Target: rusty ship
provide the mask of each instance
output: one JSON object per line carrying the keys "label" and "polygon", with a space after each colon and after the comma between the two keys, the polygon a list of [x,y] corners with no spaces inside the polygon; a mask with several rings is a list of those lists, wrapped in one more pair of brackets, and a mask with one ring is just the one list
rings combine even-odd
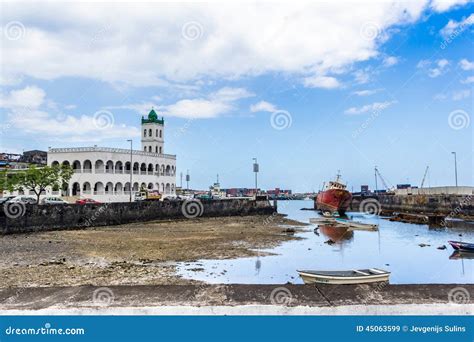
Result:
{"label": "rusty ship", "polygon": [[331,181],[327,184],[326,188],[318,193],[314,200],[314,208],[320,211],[327,216],[337,213],[342,216],[344,215],[346,211],[349,207],[351,203],[352,198],[352,194],[346,189],[346,185],[342,183],[340,174],[337,174],[335,181]]}

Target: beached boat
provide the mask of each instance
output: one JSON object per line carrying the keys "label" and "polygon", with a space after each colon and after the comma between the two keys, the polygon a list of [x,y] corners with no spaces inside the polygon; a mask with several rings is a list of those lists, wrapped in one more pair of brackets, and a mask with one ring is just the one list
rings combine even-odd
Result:
{"label": "beached boat", "polygon": [[449,244],[456,250],[468,252],[474,252],[474,243],[469,243],[457,241],[448,241]]}
{"label": "beached boat", "polygon": [[325,190],[319,192],[315,198],[314,203],[315,209],[321,211],[325,216],[329,216],[337,213],[340,215],[344,215],[346,211],[349,207],[351,203],[352,198],[352,194],[346,190],[346,185],[342,183],[340,179],[339,173],[334,181],[330,181]]}
{"label": "beached boat", "polygon": [[336,284],[355,284],[379,282],[386,282],[389,280],[390,272],[383,270],[373,268],[371,269],[367,269],[343,271],[325,271],[305,270],[297,271],[305,284],[319,283]]}
{"label": "beached boat", "polygon": [[353,230],[357,230],[378,231],[378,224],[369,224],[350,220],[338,218],[328,217],[319,217],[317,218],[310,218],[309,221],[310,223],[320,225],[333,225],[336,227],[348,227]]}

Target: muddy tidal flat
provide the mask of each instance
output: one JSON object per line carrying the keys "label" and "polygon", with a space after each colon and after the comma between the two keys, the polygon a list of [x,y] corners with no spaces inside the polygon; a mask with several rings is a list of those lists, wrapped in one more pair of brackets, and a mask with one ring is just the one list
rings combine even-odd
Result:
{"label": "muddy tidal flat", "polygon": [[213,218],[203,218],[191,220],[150,222],[116,226],[92,228],[84,230],[59,231],[0,236],[0,288],[93,285],[97,286],[128,285],[190,284],[197,281],[181,278],[176,272],[176,263],[189,262],[205,259],[224,259],[253,256],[257,254],[256,250],[275,247],[286,241],[300,239],[294,235],[285,231],[288,226],[300,231],[308,230],[304,224],[278,216],[256,216]]}

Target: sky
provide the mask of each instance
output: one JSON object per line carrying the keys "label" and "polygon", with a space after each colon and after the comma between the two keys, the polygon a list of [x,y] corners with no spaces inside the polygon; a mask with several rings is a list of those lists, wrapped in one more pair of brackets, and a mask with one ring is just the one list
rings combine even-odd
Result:
{"label": "sky", "polygon": [[180,182],[179,174],[190,171],[192,188],[207,188],[219,176],[222,187],[253,187],[252,158],[257,158],[260,165],[259,187],[267,189],[278,187],[299,192],[318,190],[340,170],[344,181],[355,191],[364,183],[374,188],[374,169],[376,165],[389,186],[407,182],[419,187],[427,165],[429,169],[425,186],[454,185],[454,150],[457,156],[459,185],[474,185],[473,160],[474,2],[465,0],[430,1],[342,1],[320,2],[287,1],[263,2],[84,2],[1,2],[0,91],[0,151],[14,153],[51,147],[98,146],[128,148],[127,139],[134,139],[134,146],[140,146],[140,118],[154,108],[165,120],[165,153],[177,154],[177,186]]}

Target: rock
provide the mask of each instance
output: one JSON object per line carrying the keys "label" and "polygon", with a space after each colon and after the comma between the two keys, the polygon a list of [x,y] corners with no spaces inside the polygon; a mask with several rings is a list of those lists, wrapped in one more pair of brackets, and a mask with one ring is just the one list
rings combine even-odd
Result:
{"label": "rock", "polygon": [[297,231],[293,228],[289,227],[290,228],[286,228],[283,232],[289,234],[293,234]]}
{"label": "rock", "polygon": [[441,250],[445,250],[447,247],[444,245],[440,245],[442,246],[437,247],[437,249]]}
{"label": "rock", "polygon": [[336,242],[330,239],[324,242],[325,243],[329,245],[332,245]]}
{"label": "rock", "polygon": [[431,246],[429,244],[421,243],[418,245],[421,247],[426,247]]}

